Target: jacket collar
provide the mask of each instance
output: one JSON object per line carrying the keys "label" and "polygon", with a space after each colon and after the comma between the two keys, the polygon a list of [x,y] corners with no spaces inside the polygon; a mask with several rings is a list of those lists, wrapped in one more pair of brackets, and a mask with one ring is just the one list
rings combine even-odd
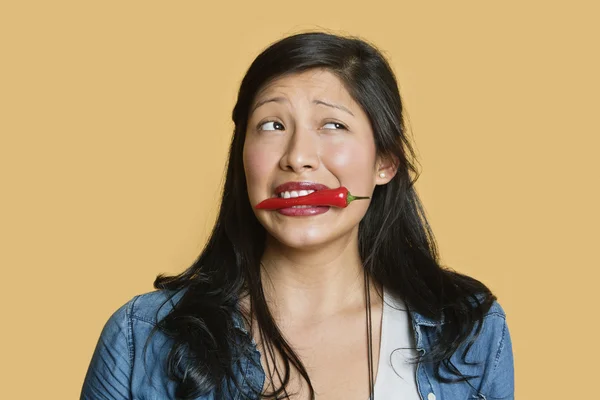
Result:
{"label": "jacket collar", "polygon": [[438,321],[425,316],[411,309],[409,309],[410,314],[412,319],[417,325],[421,326],[434,327],[440,325],[440,322]]}
{"label": "jacket collar", "polygon": [[238,313],[234,313],[233,318],[233,327],[243,332],[244,333],[248,334],[248,332],[246,328],[245,327],[240,314]]}

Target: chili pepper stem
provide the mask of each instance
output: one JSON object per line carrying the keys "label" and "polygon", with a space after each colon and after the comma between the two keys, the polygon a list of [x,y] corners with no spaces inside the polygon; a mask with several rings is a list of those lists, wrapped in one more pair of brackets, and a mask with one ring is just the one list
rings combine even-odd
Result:
{"label": "chili pepper stem", "polygon": [[354,196],[350,194],[348,194],[347,200],[349,204],[352,201],[360,199],[369,199],[369,197],[359,196]]}

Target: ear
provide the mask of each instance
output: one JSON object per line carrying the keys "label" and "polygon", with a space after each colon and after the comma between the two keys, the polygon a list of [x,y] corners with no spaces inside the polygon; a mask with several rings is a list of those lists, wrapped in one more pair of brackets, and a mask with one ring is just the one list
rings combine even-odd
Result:
{"label": "ear", "polygon": [[[396,174],[399,163],[398,158],[393,155],[385,157],[378,157],[376,175],[376,184],[379,185],[387,184]],[[381,174],[385,175],[382,178]]]}

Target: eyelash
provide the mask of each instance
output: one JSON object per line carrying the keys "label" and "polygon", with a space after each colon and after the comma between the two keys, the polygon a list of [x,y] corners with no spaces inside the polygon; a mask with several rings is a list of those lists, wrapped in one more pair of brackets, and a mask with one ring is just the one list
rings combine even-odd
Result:
{"label": "eyelash", "polygon": [[[260,130],[261,126],[262,126],[267,123],[274,122],[272,123],[277,123],[283,125],[281,122],[274,120],[267,120],[258,124],[257,129]],[[328,121],[330,122],[326,122],[326,124],[336,124],[341,126],[342,127],[338,129],[347,130],[349,129],[343,124],[335,121]]]}

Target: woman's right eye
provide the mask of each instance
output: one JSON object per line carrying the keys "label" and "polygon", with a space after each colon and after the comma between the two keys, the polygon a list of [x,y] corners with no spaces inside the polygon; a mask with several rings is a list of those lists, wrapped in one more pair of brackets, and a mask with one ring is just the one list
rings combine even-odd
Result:
{"label": "woman's right eye", "polygon": [[[280,123],[276,121],[267,121],[263,123],[262,122],[259,126],[259,129],[264,128],[261,130],[271,130],[284,129],[283,125]],[[265,129],[264,127],[270,127]]]}

